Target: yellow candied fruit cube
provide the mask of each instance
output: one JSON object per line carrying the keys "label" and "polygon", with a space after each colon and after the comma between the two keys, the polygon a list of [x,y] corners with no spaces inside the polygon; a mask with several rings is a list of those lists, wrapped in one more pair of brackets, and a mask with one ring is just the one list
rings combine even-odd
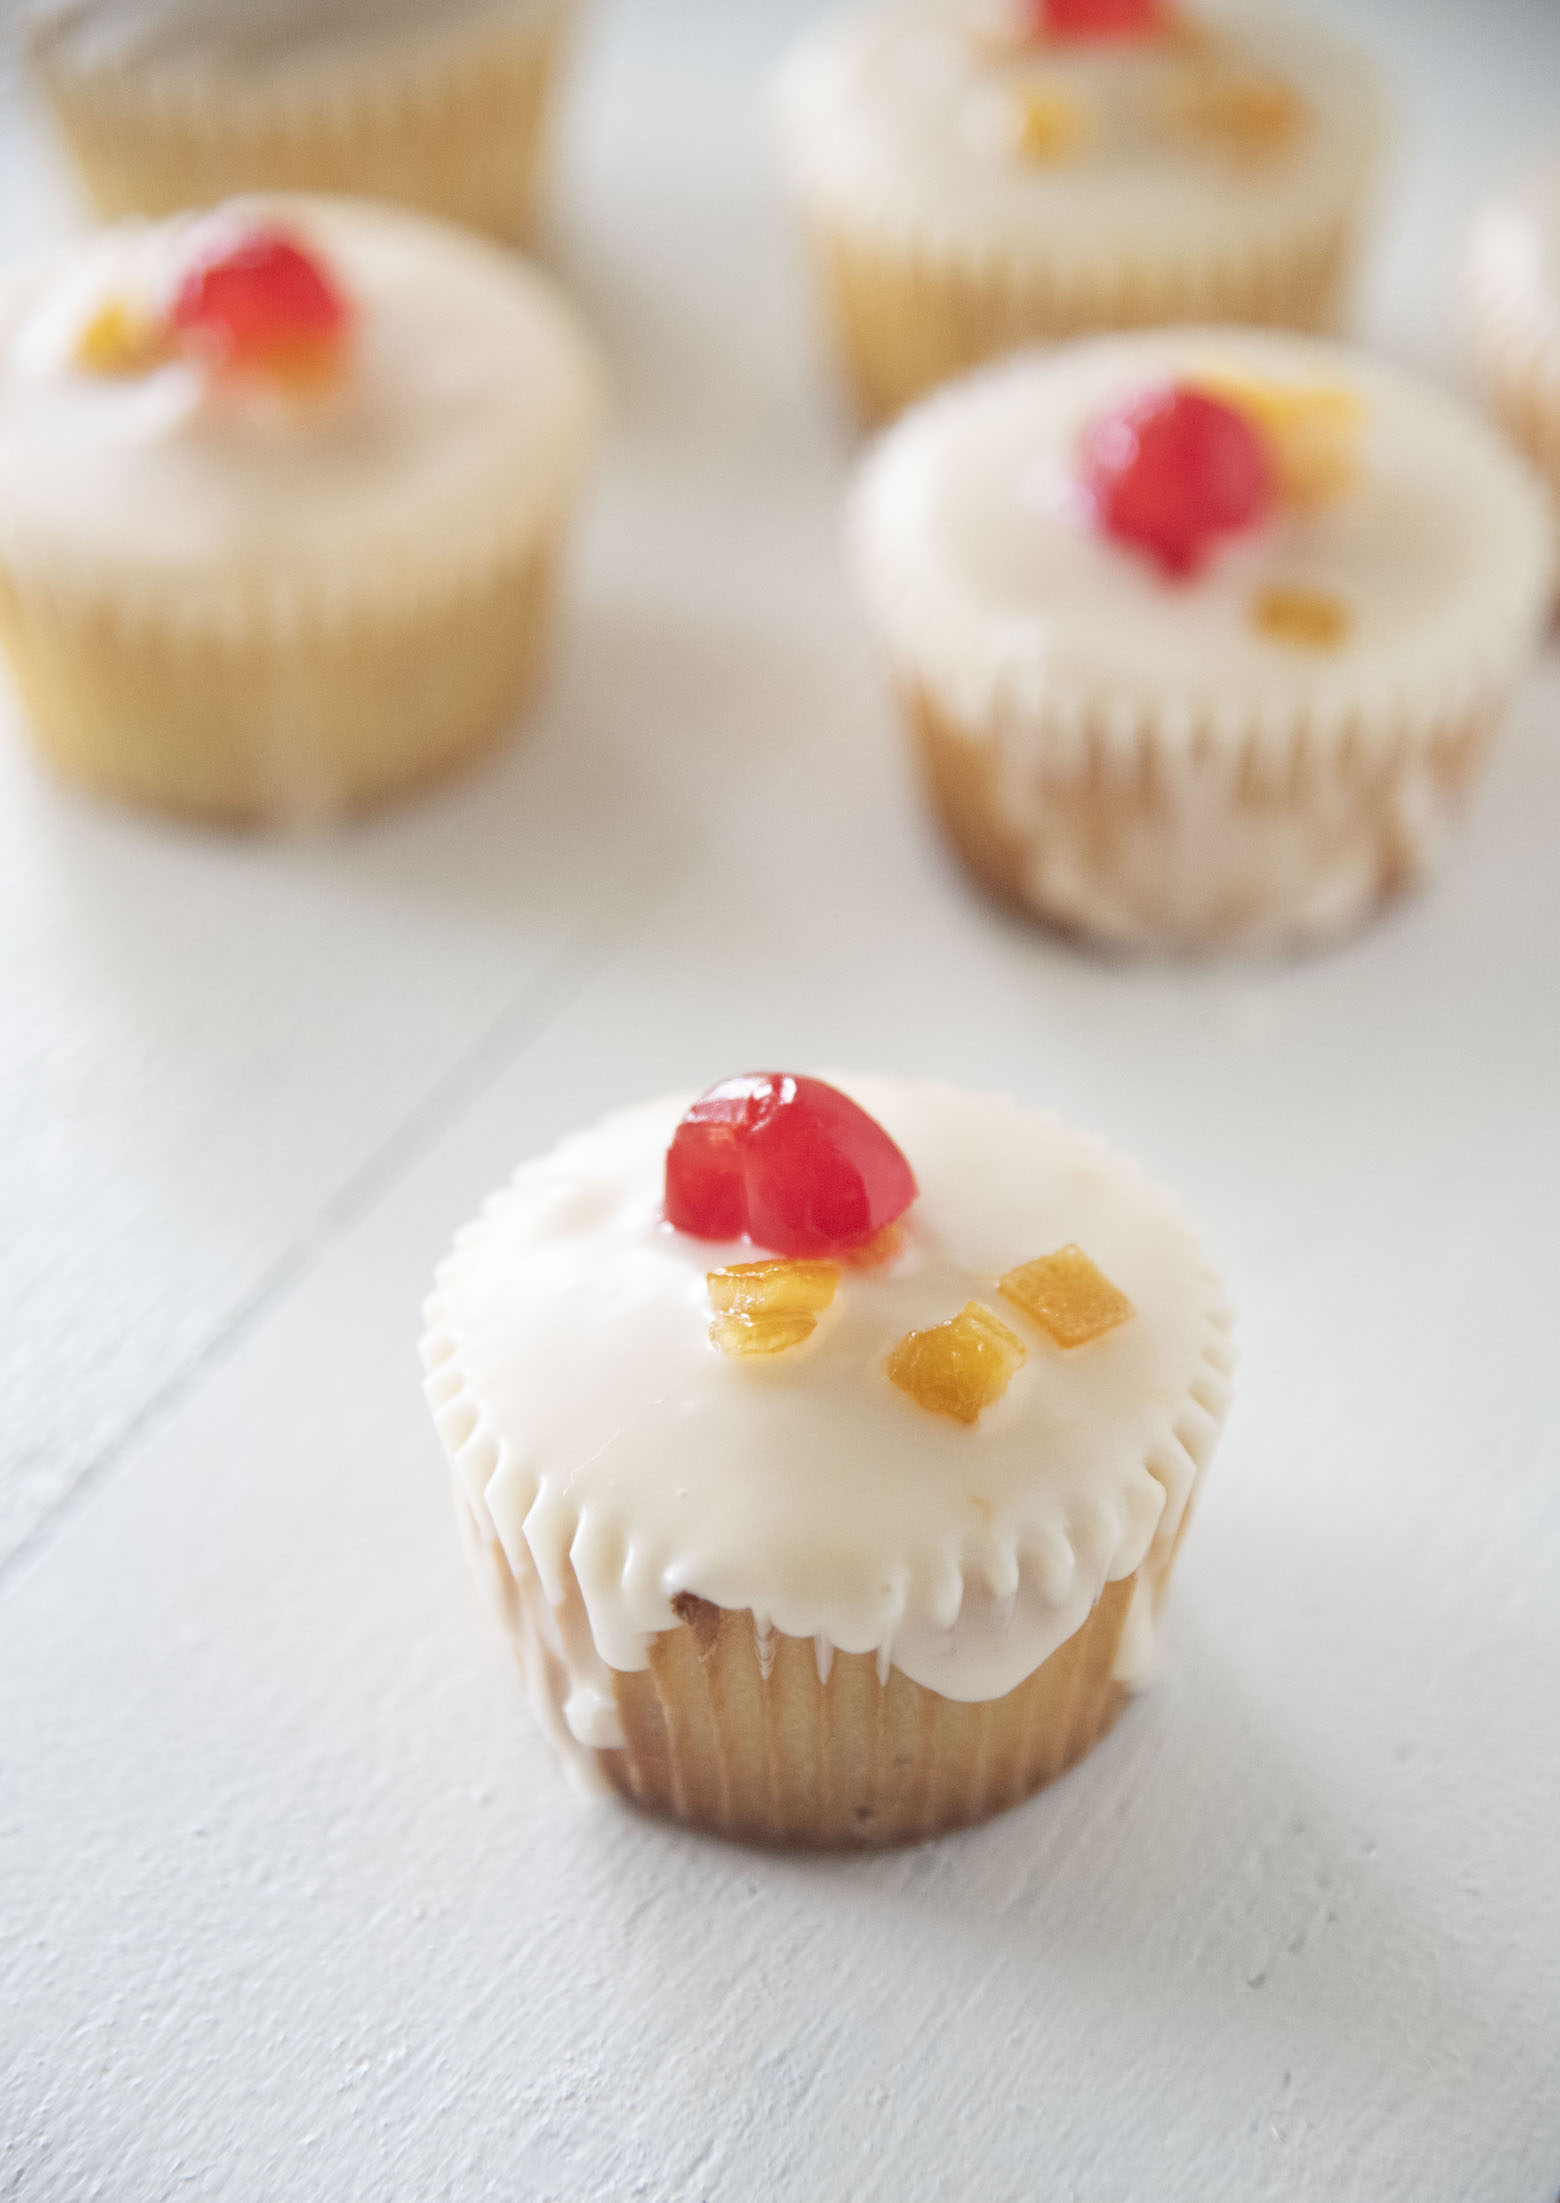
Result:
{"label": "yellow candied fruit cube", "polygon": [[1252,623],[1265,637],[1302,648],[1323,649],[1337,647],[1347,639],[1354,621],[1347,603],[1329,592],[1302,585],[1274,585],[1262,591],[1253,601],[1251,612]]}
{"label": "yellow candied fruit cube", "polygon": [[108,376],[129,376],[147,372],[169,357],[169,340],[164,327],[141,314],[124,299],[111,297],[102,302],[79,332],[74,347],[75,364],[89,373]]}
{"label": "yellow candied fruit cube", "polygon": [[1303,510],[1316,510],[1342,497],[1354,486],[1359,470],[1359,445],[1366,418],[1365,402],[1354,392],[1340,385],[1302,385],[1270,380],[1233,370],[1217,368],[1196,377],[1197,387],[1246,413],[1264,435],[1277,469],[1280,493],[1286,502]]}
{"label": "yellow candied fruit cube", "polygon": [[1134,1307],[1076,1244],[1070,1243],[1054,1253],[1014,1269],[1001,1279],[999,1291],[1048,1333],[1063,1349],[1073,1349],[1099,1338],[1134,1316]]}
{"label": "yellow candied fruit cube", "polygon": [[1085,149],[1092,132],[1092,120],[1086,105],[1066,87],[1047,81],[1036,81],[1022,87],[1015,96],[1014,128],[1016,149],[1023,159],[1037,165],[1059,165],[1077,158]]}
{"label": "yellow candied fruit cube", "polygon": [[1165,37],[1168,44],[1188,59],[1206,67],[1217,53],[1228,48],[1231,42],[1212,25],[1201,19],[1174,12],[1167,23]]}
{"label": "yellow candied fruit cube", "polygon": [[771,1260],[733,1266],[707,1274],[707,1287],[715,1319],[710,1328],[711,1340],[724,1352],[736,1357],[775,1355],[801,1343],[816,1330],[817,1314],[832,1305],[842,1273],[837,1265],[824,1262]]}
{"label": "yellow candied fruit cube", "polygon": [[842,1254],[842,1261],[855,1269],[872,1269],[882,1267],[897,1259],[905,1244],[905,1234],[902,1224],[897,1221],[885,1226],[867,1242]]}
{"label": "yellow candied fruit cube", "polygon": [[321,335],[299,334],[274,342],[267,348],[263,370],[271,382],[306,398],[328,391],[342,376],[348,351],[337,331]]}
{"label": "yellow candied fruit cube", "polygon": [[1027,1354],[1024,1345],[989,1309],[971,1301],[958,1316],[937,1327],[909,1334],[895,1347],[887,1363],[888,1378],[927,1411],[947,1415],[965,1424],[974,1424],[983,1410],[1001,1398]]}
{"label": "yellow candied fruit cube", "polygon": [[829,1262],[775,1259],[731,1266],[708,1274],[707,1283],[712,1307],[721,1313],[747,1315],[780,1312],[819,1312],[829,1307],[835,1298],[841,1275],[838,1265]]}
{"label": "yellow candied fruit cube", "polygon": [[1302,96],[1280,78],[1249,73],[1213,64],[1178,68],[1166,83],[1165,104],[1171,127],[1216,152],[1244,162],[1269,158],[1287,149],[1299,135],[1308,112]]}
{"label": "yellow candied fruit cube", "polygon": [[802,1343],[816,1331],[817,1318],[809,1312],[717,1316],[710,1326],[710,1339],[723,1352],[735,1358],[778,1355]]}

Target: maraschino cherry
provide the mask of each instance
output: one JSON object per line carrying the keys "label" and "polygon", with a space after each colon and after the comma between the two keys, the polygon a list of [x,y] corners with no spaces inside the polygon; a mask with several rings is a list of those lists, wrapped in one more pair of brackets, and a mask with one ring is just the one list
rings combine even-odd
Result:
{"label": "maraschino cherry", "polygon": [[1056,40],[1128,40],[1162,35],[1170,26],[1173,14],[1167,0],[1031,0],[1037,35]]}
{"label": "maraschino cherry", "polygon": [[1172,577],[1194,574],[1219,538],[1259,524],[1274,510],[1278,488],[1271,448],[1255,423],[1240,409],[1185,385],[1153,389],[1094,422],[1084,436],[1081,472],[1097,524],[1108,534],[1147,553]]}
{"label": "maraschino cherry", "polygon": [[816,1257],[858,1250],[904,1213],[918,1193],[909,1162],[882,1127],[846,1095],[819,1079],[780,1073],[754,1073],[725,1081],[700,1097],[677,1126],[666,1160],[665,1215],[674,1228],[711,1241],[749,1237],[756,1245],[787,1257]]}
{"label": "maraschino cherry", "polygon": [[350,323],[349,305],[316,259],[290,235],[273,227],[256,227],[198,261],[185,275],[172,308],[171,323],[188,348],[204,352],[218,369],[257,372],[285,380],[310,381],[329,373],[337,360]]}

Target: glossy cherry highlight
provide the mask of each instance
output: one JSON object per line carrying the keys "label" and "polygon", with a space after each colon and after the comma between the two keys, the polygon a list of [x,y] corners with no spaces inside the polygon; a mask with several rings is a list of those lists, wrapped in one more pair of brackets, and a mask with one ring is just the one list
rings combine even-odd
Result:
{"label": "glossy cherry highlight", "polygon": [[1127,40],[1162,35],[1171,25],[1172,11],[1166,0],[1033,0],[1038,34],[1057,40]]}
{"label": "glossy cherry highlight", "polygon": [[666,1158],[665,1215],[675,1228],[708,1240],[748,1237],[757,1245],[790,1257],[820,1256],[858,1249],[900,1216],[916,1197],[916,1182],[906,1157],[877,1122],[841,1091],[815,1078],[768,1072],[735,1077],[711,1089],[692,1106],[677,1127]]}
{"label": "glossy cherry highlight", "polygon": [[173,305],[171,321],[179,335],[222,367],[304,378],[332,366],[350,325],[349,305],[317,260],[292,237],[277,229],[257,228],[197,262],[186,274]]}
{"label": "glossy cherry highlight", "polygon": [[1084,436],[1080,471],[1100,529],[1150,555],[1170,576],[1187,577],[1197,570],[1219,538],[1259,524],[1272,513],[1279,489],[1271,450],[1260,430],[1242,410],[1191,387],[1174,386],[1147,392],[1094,422]]}

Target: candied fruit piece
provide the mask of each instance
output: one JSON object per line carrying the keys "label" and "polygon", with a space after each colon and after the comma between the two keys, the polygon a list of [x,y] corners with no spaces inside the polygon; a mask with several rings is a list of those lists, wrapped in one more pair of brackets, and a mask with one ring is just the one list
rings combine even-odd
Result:
{"label": "candied fruit piece", "polygon": [[737,1356],[777,1354],[801,1343],[816,1329],[817,1314],[832,1305],[840,1280],[840,1269],[835,1264],[813,1261],[769,1261],[731,1266],[708,1274],[707,1287],[715,1317],[709,1336],[724,1352]]}
{"label": "candied fruit piece", "polygon": [[1219,153],[1244,161],[1266,159],[1286,149],[1299,134],[1308,111],[1300,95],[1282,79],[1213,67],[1179,70],[1166,88],[1166,105],[1172,126]]}
{"label": "candied fruit piece", "polygon": [[709,1273],[707,1282],[711,1304],[720,1314],[748,1316],[777,1311],[821,1312],[830,1306],[836,1295],[841,1275],[838,1265],[829,1262],[772,1260],[731,1266]]}
{"label": "candied fruit piece", "polygon": [[171,347],[167,330],[160,323],[144,315],[123,298],[111,297],[103,301],[78,333],[73,354],[75,364],[88,373],[119,378],[142,374],[163,363],[170,355]]}
{"label": "candied fruit piece", "polygon": [[1093,422],[1084,433],[1080,476],[1102,531],[1147,553],[1170,575],[1182,579],[1197,571],[1217,537],[1256,525],[1271,514],[1276,494],[1275,466],[1265,438],[1242,410],[1189,385],[1151,389]]}
{"label": "candied fruit piece", "polygon": [[758,1315],[717,1316],[710,1325],[710,1339],[721,1351],[735,1358],[770,1356],[781,1354],[804,1342],[816,1331],[816,1317],[807,1312],[775,1312]]}
{"label": "candied fruit piece", "polygon": [[1048,1333],[1063,1348],[1070,1349],[1085,1345],[1128,1320],[1136,1313],[1130,1300],[1120,1292],[1076,1244],[1070,1243],[1054,1253],[1014,1269],[1001,1279],[999,1291]]}
{"label": "candied fruit piece", "polygon": [[842,1259],[854,1269],[867,1270],[886,1266],[896,1260],[902,1251],[905,1243],[905,1230],[900,1221],[885,1226],[871,1239],[858,1247],[842,1251]]}
{"label": "candied fruit piece", "polygon": [[785,1256],[826,1256],[864,1246],[898,1218],[916,1197],[916,1183],[907,1160],[882,1127],[847,1096],[816,1078],[764,1072],[728,1080],[701,1097],[679,1122],[667,1154],[664,1215],[675,1228],[708,1239],[744,1237]]}
{"label": "candied fruit piece", "polygon": [[1283,584],[1267,587],[1254,600],[1251,613],[1253,625],[1263,634],[1276,641],[1304,648],[1326,649],[1339,646],[1348,638],[1353,622],[1348,604],[1332,593],[1308,586]]}
{"label": "candied fruit piece", "polygon": [[1154,37],[1164,33],[1173,23],[1174,11],[1165,0],[1033,0],[1032,13],[1037,35],[1058,40],[1127,40]]}
{"label": "candied fruit piece", "polygon": [[1062,164],[1079,156],[1090,136],[1090,116],[1084,105],[1067,87],[1038,81],[1024,87],[1016,96],[1015,132],[1017,152],[1026,160],[1037,165]]}
{"label": "candied fruit piece", "polygon": [[971,1301],[958,1316],[937,1327],[908,1334],[893,1350],[886,1367],[890,1380],[926,1410],[947,1415],[965,1424],[973,1424],[984,1410],[1002,1397],[1027,1353],[1021,1341],[990,1310]]}
{"label": "candied fruit piece", "polygon": [[351,319],[347,302],[318,261],[292,237],[277,229],[257,228],[213,252],[189,269],[175,299],[171,321],[185,343],[223,371],[256,372],[275,380],[305,386],[328,379],[338,368]]}
{"label": "candied fruit piece", "polygon": [[1247,414],[1266,438],[1276,467],[1279,493],[1286,502],[1306,511],[1321,508],[1347,493],[1356,481],[1359,465],[1359,445],[1366,417],[1365,404],[1356,393],[1340,385],[1299,385],[1218,368],[1197,377],[1198,386]]}

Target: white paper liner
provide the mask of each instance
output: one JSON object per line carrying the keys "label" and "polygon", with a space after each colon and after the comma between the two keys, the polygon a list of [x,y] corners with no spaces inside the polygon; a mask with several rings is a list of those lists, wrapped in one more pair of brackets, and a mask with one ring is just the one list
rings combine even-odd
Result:
{"label": "white paper liner", "polygon": [[[1537,210],[1504,200],[1486,207],[1470,231],[1463,266],[1463,319],[1480,387],[1492,411],[1560,493],[1560,293],[1550,286],[1538,262]],[[1560,178],[1549,181],[1560,215]]]}
{"label": "white paper liner", "polygon": [[239,58],[225,66],[208,51],[82,51],[77,43],[34,32],[33,69],[71,144],[101,214],[160,213],[255,188],[332,190],[395,198],[515,239],[528,233],[549,85],[575,9],[574,0],[521,0],[452,21],[437,19],[284,54],[262,65]]}

